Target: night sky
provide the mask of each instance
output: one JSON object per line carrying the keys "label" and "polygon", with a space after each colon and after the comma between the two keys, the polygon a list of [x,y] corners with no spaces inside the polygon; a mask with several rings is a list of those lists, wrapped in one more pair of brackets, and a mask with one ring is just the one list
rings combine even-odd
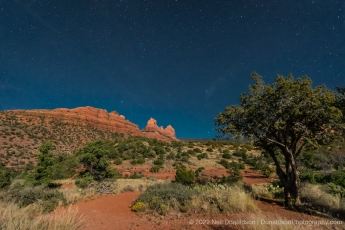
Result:
{"label": "night sky", "polygon": [[0,0],[0,110],[72,108],[87,105],[111,111],[115,110],[143,129],[150,117],[156,118],[158,125],[166,126],[170,124],[174,127],[178,138],[215,138],[214,118],[227,106],[239,103],[239,95],[247,90],[248,85],[253,84],[249,75],[254,71],[262,75],[266,83],[273,83],[277,73],[285,76],[291,73],[296,77],[307,75],[313,80],[314,86],[324,84],[332,90],[336,86],[345,86],[345,0],[280,0],[233,1],[220,0],[68,0]]}

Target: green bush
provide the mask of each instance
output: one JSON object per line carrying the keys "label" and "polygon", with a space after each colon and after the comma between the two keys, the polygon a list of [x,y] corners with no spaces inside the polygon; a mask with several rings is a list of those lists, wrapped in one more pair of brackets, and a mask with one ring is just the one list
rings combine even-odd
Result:
{"label": "green bush", "polygon": [[59,203],[66,204],[66,200],[61,192],[54,189],[50,189],[43,185],[39,186],[26,186],[21,183],[16,183],[11,185],[7,192],[2,198],[6,201],[12,201],[16,203],[20,207],[24,207],[36,203],[43,207],[43,212],[46,213],[53,211],[59,204]]}
{"label": "green bush", "polygon": [[195,172],[191,170],[188,170],[184,167],[180,167],[176,170],[175,181],[184,184],[190,184],[194,183],[195,177]]}
{"label": "green bush", "polygon": [[233,158],[232,157],[230,153],[223,153],[222,156],[222,158],[229,159]]}
{"label": "green bush", "polygon": [[199,167],[195,172],[195,176],[197,177],[201,175],[199,174],[201,174],[204,169],[205,171],[205,168],[204,167]]}
{"label": "green bush", "polygon": [[164,164],[164,160],[160,159],[156,159],[153,163],[156,165],[162,166]]}
{"label": "green bush", "polygon": [[185,156],[182,156],[181,161],[186,162],[190,161],[189,160],[189,157]]}
{"label": "green bush", "polygon": [[201,153],[202,152],[200,148],[194,148],[193,151],[195,153]]}
{"label": "green bush", "polygon": [[4,188],[11,184],[11,177],[10,170],[8,169],[4,166],[0,164],[0,189]]}
{"label": "green bush", "polygon": [[166,159],[171,160],[175,158],[175,157],[174,153],[170,152],[167,156]]}
{"label": "green bush", "polygon": [[246,156],[246,154],[247,150],[245,149],[240,149],[242,150],[237,150],[232,154],[235,156],[245,158]]}
{"label": "green bush", "polygon": [[155,146],[153,149],[157,155],[161,155],[166,154],[166,152],[164,148],[160,146]]}
{"label": "green bush", "polygon": [[193,190],[181,184],[177,183],[160,183],[151,186],[147,188],[147,189],[144,193],[140,195],[136,202],[140,202],[149,203],[156,200],[161,199],[166,203],[167,203],[173,199],[173,198],[177,200],[177,201],[182,204],[186,201],[191,200],[193,195],[197,193]]}
{"label": "green bush", "polygon": [[120,165],[124,162],[123,161],[122,159],[118,157],[118,158],[115,159],[114,162],[116,165]]}
{"label": "green bush", "polygon": [[131,175],[130,178],[133,179],[139,179],[143,177],[144,176],[140,173],[138,174],[137,172],[133,172],[135,173]]}
{"label": "green bush", "polygon": [[84,176],[84,177],[76,179],[75,183],[77,187],[83,188],[87,188],[94,180],[95,179],[91,176]]}
{"label": "green bush", "polygon": [[198,155],[197,156],[198,160],[204,159],[208,158],[208,157],[207,153],[202,153]]}
{"label": "green bush", "polygon": [[213,152],[213,148],[207,148],[206,151],[211,152]]}
{"label": "green bush", "polygon": [[345,187],[345,170],[342,170],[338,169],[337,171],[333,172],[330,176],[330,182],[334,183],[334,184],[342,186],[344,189]]}
{"label": "green bush", "polygon": [[77,152],[79,158],[85,169],[85,171],[80,174],[83,178],[84,175],[91,176],[95,180],[100,181],[106,178],[113,178],[119,176],[119,174],[116,169],[110,169],[110,162],[108,158],[109,150],[108,148],[110,144],[109,141],[99,140],[92,142],[88,143],[82,148]]}
{"label": "green bush", "polygon": [[150,172],[154,173],[158,173],[162,167],[163,166],[158,165],[154,165],[154,166],[150,168]]}
{"label": "green bush", "polygon": [[223,151],[224,154],[229,154],[231,152],[227,149],[226,149],[224,150]]}

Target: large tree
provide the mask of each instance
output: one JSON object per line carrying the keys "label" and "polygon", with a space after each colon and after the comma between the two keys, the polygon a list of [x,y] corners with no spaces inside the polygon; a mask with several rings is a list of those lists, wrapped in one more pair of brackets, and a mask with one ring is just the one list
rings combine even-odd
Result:
{"label": "large tree", "polygon": [[[221,137],[236,136],[244,136],[253,138],[255,145],[261,148],[268,153],[275,163],[277,175],[284,186],[285,200],[285,206],[296,205],[300,204],[299,195],[300,182],[296,160],[306,145],[314,145],[327,144],[333,141],[339,136],[341,128],[342,113],[335,105],[337,98],[336,93],[327,89],[324,85],[313,88],[311,79],[305,76],[295,80],[292,75],[286,77],[278,76],[273,84],[264,84],[261,76],[254,72],[251,76],[255,83],[254,85],[248,87],[248,91],[240,95],[240,100],[241,106],[233,105],[227,108],[215,118],[217,129]],[[285,158],[285,163],[281,164],[276,156],[280,154]]]}

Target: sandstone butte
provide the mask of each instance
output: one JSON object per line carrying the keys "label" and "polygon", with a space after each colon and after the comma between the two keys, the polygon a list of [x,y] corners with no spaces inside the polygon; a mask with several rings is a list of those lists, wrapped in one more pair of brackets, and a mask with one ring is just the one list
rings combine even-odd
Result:
{"label": "sandstone butte", "polygon": [[157,122],[151,117],[147,123],[147,126],[142,130],[135,124],[125,119],[125,116],[121,115],[115,111],[109,113],[105,110],[88,106],[86,107],[80,107],[73,109],[60,108],[52,110],[15,110],[9,111],[14,113],[19,120],[25,120],[30,119],[31,121],[36,120],[40,120],[44,117],[45,122],[61,123],[78,125],[92,127],[96,129],[125,134],[133,136],[139,136],[151,138],[156,138],[156,139],[169,142],[173,140],[178,140],[175,135],[175,131],[173,127],[169,125],[165,129],[157,126]]}

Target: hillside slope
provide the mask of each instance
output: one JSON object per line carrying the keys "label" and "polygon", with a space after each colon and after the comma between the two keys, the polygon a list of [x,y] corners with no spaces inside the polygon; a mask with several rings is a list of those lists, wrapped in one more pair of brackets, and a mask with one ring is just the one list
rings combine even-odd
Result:
{"label": "hillside slope", "polygon": [[177,140],[175,136],[175,131],[170,125],[165,129],[162,127],[158,127],[156,122],[152,117],[148,122],[146,129],[140,130],[137,125],[125,119],[125,116],[119,114],[115,111],[109,113],[105,110],[88,107],[80,107],[73,109],[35,110],[13,110],[0,112],[0,151],[1,161],[8,166],[19,168],[24,167],[28,162],[33,161],[33,154],[38,153],[38,147],[47,140],[51,141],[59,152],[70,153],[79,148],[87,142],[100,138],[115,139],[120,135],[125,136],[139,136],[158,139],[169,142],[173,140]]}

